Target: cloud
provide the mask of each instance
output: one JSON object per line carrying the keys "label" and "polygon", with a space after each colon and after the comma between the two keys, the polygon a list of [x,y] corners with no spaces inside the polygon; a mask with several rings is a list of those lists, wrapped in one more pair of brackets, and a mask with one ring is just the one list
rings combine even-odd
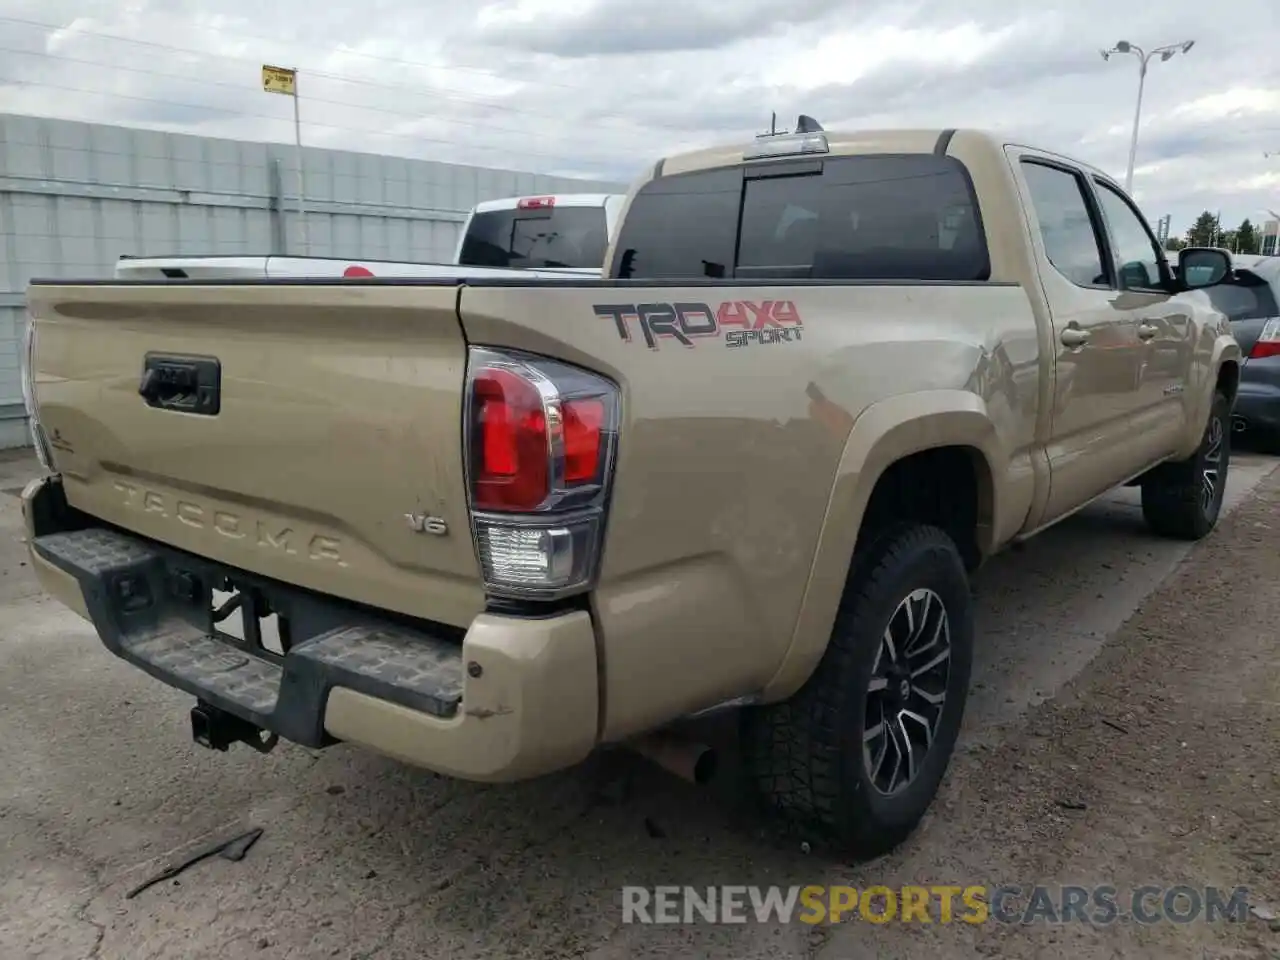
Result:
{"label": "cloud", "polygon": [[1224,91],[1211,93],[1179,105],[1171,111],[1172,116],[1210,122],[1244,120],[1256,116],[1274,116],[1280,112],[1280,90],[1249,86],[1236,86]]}
{"label": "cloud", "polygon": [[728,3],[684,3],[677,5],[668,0],[597,0],[585,3],[562,0],[506,0],[483,7],[477,20],[479,41],[565,57],[721,49],[740,40],[769,35],[818,20],[849,6],[844,0],[790,0],[789,4],[770,0],[734,0]]}
{"label": "cloud", "polygon": [[830,127],[979,126],[1011,131],[1021,139],[1078,157],[1124,177],[1139,71],[1135,57],[1098,55],[1121,38],[1149,47],[1195,39],[1193,51],[1149,66],[1135,176],[1135,194],[1152,220],[1169,213],[1180,231],[1204,208],[1237,222],[1280,204],[1278,186],[1280,139],[1280,62],[1271,39],[1280,34],[1280,5],[1273,0],[1234,0],[1230,17],[1205,17],[1200,0],[1170,0],[1134,8],[1108,0],[970,0],[963,5],[941,0],[736,0],[504,0],[473,7],[439,0],[363,0],[358,4],[323,4],[298,0],[9,0],[0,11],[0,110],[257,140],[292,141],[290,100],[261,92],[258,73],[263,62],[299,67],[304,140],[307,144],[627,182],[663,155],[722,142],[745,142],[768,125],[773,110],[789,126],[804,111]]}

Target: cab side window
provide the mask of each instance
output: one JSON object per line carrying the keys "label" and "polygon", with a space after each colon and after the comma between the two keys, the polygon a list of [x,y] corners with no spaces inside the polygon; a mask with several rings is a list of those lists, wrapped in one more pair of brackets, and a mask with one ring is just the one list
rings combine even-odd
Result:
{"label": "cab side window", "polygon": [[1022,166],[1047,257],[1053,267],[1074,284],[1084,287],[1110,288],[1110,275],[1105,265],[1098,232],[1086,198],[1084,182],[1079,175],[1060,167],[1024,158]]}
{"label": "cab side window", "polygon": [[1161,267],[1161,255],[1159,245],[1140,216],[1125,198],[1109,185],[1095,179],[1098,198],[1111,239],[1119,285],[1122,290],[1165,290]]}

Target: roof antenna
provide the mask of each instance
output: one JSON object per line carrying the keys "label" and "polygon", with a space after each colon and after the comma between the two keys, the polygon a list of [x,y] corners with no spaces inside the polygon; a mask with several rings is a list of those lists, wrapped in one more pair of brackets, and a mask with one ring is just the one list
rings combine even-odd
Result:
{"label": "roof antenna", "polygon": [[767,132],[756,134],[757,139],[763,139],[783,135],[786,131],[779,131],[777,127],[777,116],[776,111],[771,113],[770,129]]}
{"label": "roof antenna", "polygon": [[796,134],[823,132],[824,128],[811,116],[800,114],[795,132]]}

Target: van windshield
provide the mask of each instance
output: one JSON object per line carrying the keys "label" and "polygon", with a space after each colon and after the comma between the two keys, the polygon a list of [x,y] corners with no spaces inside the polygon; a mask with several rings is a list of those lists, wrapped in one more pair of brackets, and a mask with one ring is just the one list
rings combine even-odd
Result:
{"label": "van windshield", "polygon": [[508,268],[575,268],[600,269],[607,245],[607,228],[604,208],[599,206],[579,206],[527,210],[511,209],[476,213],[471,220],[461,247],[460,265]]}

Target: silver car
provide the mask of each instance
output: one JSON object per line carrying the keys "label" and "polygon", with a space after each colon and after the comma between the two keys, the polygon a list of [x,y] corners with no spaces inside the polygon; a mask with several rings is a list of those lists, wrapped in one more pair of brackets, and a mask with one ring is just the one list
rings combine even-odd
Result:
{"label": "silver car", "polygon": [[1280,289],[1280,257],[1235,255],[1233,259],[1234,275],[1232,281],[1205,289],[1214,305],[1228,316],[1234,335],[1240,346],[1244,360],[1233,420],[1233,429],[1269,449],[1280,453]]}

